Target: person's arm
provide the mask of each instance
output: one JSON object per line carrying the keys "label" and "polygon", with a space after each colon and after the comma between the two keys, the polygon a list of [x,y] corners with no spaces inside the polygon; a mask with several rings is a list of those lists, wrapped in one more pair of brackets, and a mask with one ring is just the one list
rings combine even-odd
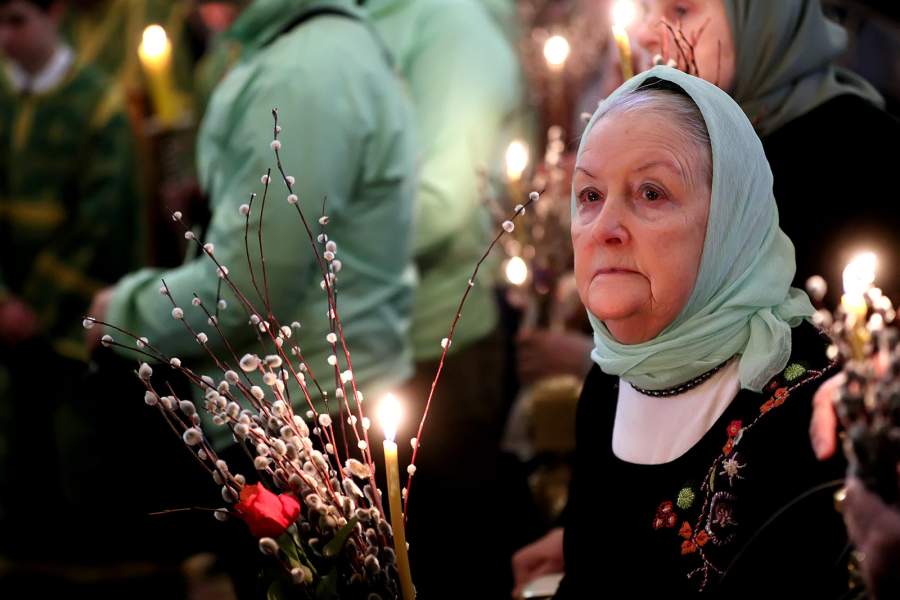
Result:
{"label": "person's arm", "polygon": [[[329,212],[340,211],[352,192],[365,132],[355,112],[344,100],[321,90],[341,91],[339,76],[323,72],[299,73],[295,71],[279,76],[261,72],[255,82],[222,117],[236,122],[226,139],[216,141],[223,146],[219,164],[211,165],[207,176],[213,215],[204,243],[213,243],[215,258],[228,269],[228,276],[253,305],[262,318],[265,314],[264,303],[255,289],[248,265],[244,239],[245,217],[238,211],[241,204],[247,203],[251,193],[257,193],[250,216],[249,248],[257,287],[265,293],[257,235],[262,204],[262,177],[270,167],[273,171],[262,223],[269,293],[272,311],[277,317],[295,313],[309,287],[310,278],[321,279],[309,241],[294,207],[287,204],[288,191],[277,170],[272,147],[273,132],[272,107],[278,107],[281,127],[282,157],[286,173],[296,178],[295,191],[313,227],[327,195]],[[200,309],[189,304],[195,291],[209,309],[214,312],[219,282],[216,265],[206,256],[202,255],[182,266],[166,271],[147,269],[125,278],[117,286],[111,301],[107,320],[148,338],[164,352],[181,357],[203,356],[207,352],[186,332],[184,325],[171,317],[171,303],[159,293],[162,278],[166,281],[179,305],[184,308],[184,318],[195,330],[207,333],[209,350],[233,363],[221,339]],[[223,282],[222,295],[229,307],[219,313],[219,326],[233,347],[241,348],[256,335],[240,302]]]}
{"label": "person's arm", "polygon": [[522,91],[515,55],[501,33],[485,14],[471,15],[469,11],[483,12],[482,7],[448,5],[445,11],[431,15],[419,37],[428,41],[421,50],[415,51],[413,61],[404,70],[415,106],[423,150],[421,175],[416,202],[416,233],[414,250],[416,257],[440,247],[463,228],[470,227],[475,213],[482,210],[479,194],[478,169],[494,161],[503,152],[497,145],[511,107],[516,106]]}

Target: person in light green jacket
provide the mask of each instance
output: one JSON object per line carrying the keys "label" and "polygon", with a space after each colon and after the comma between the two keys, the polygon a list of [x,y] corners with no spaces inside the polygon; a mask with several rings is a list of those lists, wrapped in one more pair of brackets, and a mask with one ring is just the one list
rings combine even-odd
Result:
{"label": "person in light green jacket", "polygon": [[[411,115],[384,49],[348,0],[255,0],[228,31],[239,41],[243,56],[213,94],[200,131],[197,154],[201,185],[210,198],[212,217],[203,241],[214,244],[214,253],[238,287],[258,304],[245,258],[244,219],[238,208],[255,192],[262,193],[261,176],[272,166],[273,178],[262,223],[272,313],[283,323],[300,322],[299,340],[311,371],[328,374],[327,297],[320,287],[322,277],[302,225],[274,168],[272,107],[279,108],[281,153],[286,173],[296,178],[295,192],[314,227],[327,197],[328,236],[336,242],[343,267],[338,278],[339,307],[357,381],[366,395],[372,397],[410,376],[412,354],[407,333],[415,276],[411,261],[415,153]],[[208,333],[207,348],[230,360],[230,355],[203,313],[189,304],[194,291],[210,306],[215,306],[219,281],[214,263],[202,255],[172,270],[145,269],[130,275],[95,299],[93,315],[147,337],[154,345],[202,374],[222,375],[208,360],[205,349],[170,315],[171,305],[158,291],[163,278],[194,329]],[[223,285],[223,297],[229,306],[219,314],[219,325],[239,354],[259,351],[254,332],[238,300]],[[256,231],[259,220],[259,197],[249,218],[252,233]],[[257,244],[250,244],[251,257],[260,280]],[[289,390],[299,408],[304,396],[296,389]],[[333,395],[333,377],[319,377]],[[220,428],[208,428],[207,433],[222,433]]]}
{"label": "person in light green jacket", "polygon": [[[416,200],[416,230],[414,252],[422,283],[417,288],[412,336],[417,362],[433,360],[441,355],[441,339],[446,335],[460,296],[474,267],[490,239],[489,221],[479,190],[479,168],[494,167],[503,154],[522,108],[525,87],[515,52],[482,4],[471,0],[368,0],[365,5],[375,28],[387,44],[406,83],[414,105],[421,150],[421,174]],[[468,297],[466,313],[456,329],[451,355],[490,335],[498,323],[491,287],[493,276],[486,271]]]}
{"label": "person in light green jacket", "polygon": [[[448,331],[472,271],[491,240],[492,230],[482,196],[479,170],[497,168],[523,114],[524,82],[514,49],[483,3],[474,0],[368,0],[365,5],[374,26],[390,49],[413,101],[421,146],[421,177],[416,196],[415,260],[421,280],[415,298],[412,337],[416,363],[416,375],[402,393],[418,419],[425,404]],[[491,491],[498,480],[497,462],[500,432],[508,409],[504,400],[504,338],[499,326],[494,287],[494,265],[485,264],[472,290],[454,335],[430,411],[410,505],[410,539],[415,582],[423,598],[466,597],[474,580],[484,597],[507,595],[509,584],[502,583],[509,564],[503,542],[481,546],[445,535],[447,513],[462,522],[477,522],[486,508],[457,500],[469,496],[500,498],[501,490]],[[447,577],[446,566],[465,553],[467,578]]]}
{"label": "person in light green jacket", "polygon": [[505,34],[514,45],[521,34],[517,6],[517,0],[479,0],[485,6],[497,25]]}

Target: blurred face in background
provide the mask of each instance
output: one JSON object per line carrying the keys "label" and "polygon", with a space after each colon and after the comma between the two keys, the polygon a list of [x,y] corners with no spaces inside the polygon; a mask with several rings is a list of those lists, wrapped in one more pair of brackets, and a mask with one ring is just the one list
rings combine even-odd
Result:
{"label": "blurred face in background", "polygon": [[216,2],[210,1],[199,4],[196,10],[205,26],[211,31],[217,33],[221,33],[230,27],[240,13],[242,7],[235,2]]}
{"label": "blurred face in background", "polygon": [[29,73],[39,72],[51,58],[58,43],[58,25],[63,9],[62,4],[58,2],[54,3],[46,10],[33,3],[23,0],[13,0],[0,3],[0,50],[7,57]]}
{"label": "blurred face in background", "polygon": [[687,44],[678,32],[680,31],[693,47],[694,59],[701,78],[712,83],[727,92],[731,92],[734,82],[736,57],[733,33],[722,0],[641,0],[637,2],[639,8],[637,21],[631,29],[634,42],[651,55],[662,54],[665,61],[672,59],[677,61],[679,69],[692,72],[679,52],[672,33],[666,24],[674,30],[683,48]]}

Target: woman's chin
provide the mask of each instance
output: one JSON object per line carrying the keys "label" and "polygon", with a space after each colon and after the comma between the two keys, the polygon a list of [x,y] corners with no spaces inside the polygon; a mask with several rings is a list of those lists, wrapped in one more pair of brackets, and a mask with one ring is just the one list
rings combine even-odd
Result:
{"label": "woman's chin", "polygon": [[587,291],[587,303],[592,314],[602,321],[625,319],[640,313],[649,303],[649,288],[642,279],[635,281],[636,277],[594,277]]}
{"label": "woman's chin", "polygon": [[642,303],[634,301],[624,301],[616,302],[607,297],[597,302],[590,303],[589,307],[592,314],[601,321],[620,321],[629,319],[635,317],[639,314]]}

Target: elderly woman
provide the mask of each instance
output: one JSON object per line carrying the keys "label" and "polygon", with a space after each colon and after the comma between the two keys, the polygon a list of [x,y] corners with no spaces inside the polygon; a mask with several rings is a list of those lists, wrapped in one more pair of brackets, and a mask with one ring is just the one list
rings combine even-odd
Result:
{"label": "elderly woman", "polygon": [[[716,86],[671,68],[657,67],[628,81],[599,107],[583,135],[574,176],[572,232],[578,289],[594,326],[593,368],[587,377],[578,408],[576,466],[565,524],[565,576],[557,598],[589,598],[612,589],[640,597],[679,596],[701,590],[745,594],[751,591],[823,593],[820,597],[839,596],[846,588],[846,570],[840,566],[846,538],[829,493],[839,485],[843,464],[817,462],[807,436],[813,393],[834,367],[825,356],[826,341],[806,321],[814,311],[805,293],[790,287],[795,270],[793,245],[779,227],[771,173],[757,135],[737,104]],[[543,544],[559,544],[558,533]]]}

